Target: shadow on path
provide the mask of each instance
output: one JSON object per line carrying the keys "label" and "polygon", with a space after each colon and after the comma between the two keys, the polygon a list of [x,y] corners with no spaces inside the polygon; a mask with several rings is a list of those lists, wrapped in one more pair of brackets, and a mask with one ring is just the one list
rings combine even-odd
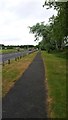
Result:
{"label": "shadow on path", "polygon": [[46,103],[47,91],[45,90],[45,86],[44,82],[45,78],[45,72],[43,63],[40,52],[36,55],[36,57],[35,58],[29,67],[24,73],[21,77],[15,84],[14,86],[2,100],[2,118],[47,118],[47,108]]}

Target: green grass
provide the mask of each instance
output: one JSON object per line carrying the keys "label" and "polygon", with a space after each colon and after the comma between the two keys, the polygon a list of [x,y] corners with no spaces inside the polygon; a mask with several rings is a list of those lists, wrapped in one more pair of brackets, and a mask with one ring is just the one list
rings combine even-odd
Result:
{"label": "green grass", "polygon": [[0,53],[2,53],[2,50],[0,50]]}
{"label": "green grass", "polygon": [[44,61],[46,72],[46,76],[48,88],[48,100],[49,106],[48,106],[49,108],[48,109],[49,113],[49,117],[52,118],[65,118],[66,116],[66,59],[65,55],[66,57],[65,53],[58,53],[48,54],[48,53],[43,51],[42,54],[43,59]]}
{"label": "green grass", "polygon": [[17,61],[11,60],[11,64],[4,64],[6,65],[2,67],[2,96],[4,97],[11,88],[12,87],[13,87],[15,83],[24,72],[28,67],[33,60],[37,53],[38,52],[35,52],[33,53],[23,57]]}
{"label": "green grass", "polygon": [[[9,53],[18,52],[16,49],[2,49],[4,50],[0,50],[0,53]],[[22,51],[24,50],[22,49],[21,48],[19,52]]]}
{"label": "green grass", "polygon": [[0,99],[2,96],[2,65],[0,63]]}

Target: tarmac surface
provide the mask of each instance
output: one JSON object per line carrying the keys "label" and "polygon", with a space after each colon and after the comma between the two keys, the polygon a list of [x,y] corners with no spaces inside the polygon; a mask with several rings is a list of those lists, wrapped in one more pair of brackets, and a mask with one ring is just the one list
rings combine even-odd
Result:
{"label": "tarmac surface", "polygon": [[47,118],[47,105],[46,101],[47,97],[47,91],[45,85],[45,73],[43,61],[41,57],[41,53],[39,51],[33,61],[24,73],[20,78],[15,84],[14,86],[2,100],[2,118]]}

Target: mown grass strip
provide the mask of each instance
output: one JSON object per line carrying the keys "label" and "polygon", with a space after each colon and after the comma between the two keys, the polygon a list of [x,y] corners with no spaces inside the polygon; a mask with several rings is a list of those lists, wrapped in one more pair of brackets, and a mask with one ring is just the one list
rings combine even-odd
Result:
{"label": "mown grass strip", "polygon": [[12,64],[4,64],[6,65],[2,67],[2,96],[4,97],[10,89],[19,78],[24,72],[33,60],[37,53],[38,52],[34,52],[34,53],[28,55],[24,57],[23,57],[17,61],[12,60],[11,63]]}
{"label": "mown grass strip", "polygon": [[42,54],[43,59],[45,66],[46,76],[48,87],[48,100],[49,104],[48,108],[49,107],[48,109],[49,113],[49,117],[52,118],[65,118],[66,116],[66,63],[65,54],[62,55],[62,53],[58,53],[57,55],[57,53],[49,54],[47,52],[43,51]]}

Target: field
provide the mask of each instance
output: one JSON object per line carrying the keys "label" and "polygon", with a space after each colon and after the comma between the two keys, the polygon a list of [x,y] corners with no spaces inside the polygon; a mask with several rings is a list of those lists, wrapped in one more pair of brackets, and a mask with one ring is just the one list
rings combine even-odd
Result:
{"label": "field", "polygon": [[4,97],[10,89],[12,86],[13,88],[13,86],[16,81],[17,79],[18,81],[18,79],[24,72],[28,67],[36,55],[38,53],[36,52],[33,53],[28,55],[24,57],[23,57],[17,61],[12,60],[11,62],[12,63],[8,65],[7,63],[6,65],[2,67],[2,96]]}
{"label": "field", "polygon": [[65,118],[66,116],[66,56],[65,52],[59,53],[48,54],[47,52],[43,51],[42,54],[43,59],[45,66],[46,71],[45,69],[45,71],[47,83],[48,95],[48,109],[49,117],[52,118]]}
{"label": "field", "polygon": [[[7,53],[18,52],[18,50],[16,49],[2,49],[4,50],[0,50],[0,53],[4,54],[2,53]],[[23,49],[20,49],[20,51],[23,51]]]}

